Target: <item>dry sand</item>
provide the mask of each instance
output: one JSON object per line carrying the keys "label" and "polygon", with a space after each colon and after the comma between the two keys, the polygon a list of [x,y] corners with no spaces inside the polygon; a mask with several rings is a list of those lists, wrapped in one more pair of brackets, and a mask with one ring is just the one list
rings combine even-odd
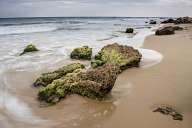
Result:
{"label": "dry sand", "polygon": [[[117,108],[115,112],[111,118],[104,124],[103,128],[161,128],[192,128],[192,70],[191,68],[192,64],[192,58],[191,60],[192,52],[192,25],[182,25],[187,26],[187,30],[176,32],[176,35],[164,36],[157,36],[153,35],[149,37],[145,40],[144,48],[152,49],[160,52],[164,57],[161,63],[150,68],[144,69],[131,69],[127,70],[122,74],[119,77],[118,81],[125,81],[131,83],[132,85],[131,91],[128,96],[124,98],[122,102]],[[171,106],[177,110],[184,115],[184,121],[177,121],[173,120],[170,116],[163,115],[159,113],[152,113],[154,107],[163,104]]]}

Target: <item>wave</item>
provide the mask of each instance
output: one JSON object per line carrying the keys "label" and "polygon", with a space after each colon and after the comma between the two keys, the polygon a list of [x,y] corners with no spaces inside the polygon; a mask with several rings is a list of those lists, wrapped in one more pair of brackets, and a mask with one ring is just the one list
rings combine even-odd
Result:
{"label": "wave", "polygon": [[21,25],[15,26],[0,26],[0,35],[7,35],[22,34],[32,33],[43,32],[55,31],[64,30],[78,30],[83,29],[75,26],[62,25],[52,24],[45,24],[41,25],[37,24],[39,25],[25,25],[19,26]]}

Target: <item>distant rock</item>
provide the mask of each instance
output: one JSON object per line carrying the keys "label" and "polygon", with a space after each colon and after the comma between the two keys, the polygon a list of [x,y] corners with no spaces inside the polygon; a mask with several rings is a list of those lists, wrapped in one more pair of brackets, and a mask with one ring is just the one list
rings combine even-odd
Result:
{"label": "distant rock", "polygon": [[76,48],[72,51],[70,56],[71,56],[72,59],[77,59],[90,60],[92,55],[92,48],[90,48],[87,46],[82,46],[84,47]]}
{"label": "distant rock", "polygon": [[39,51],[36,47],[35,45],[31,44],[27,45],[26,47],[20,55],[20,56],[26,53],[31,52]]}
{"label": "distant rock", "polygon": [[192,22],[192,18],[190,17],[179,17],[181,18],[173,19],[169,19],[162,22],[160,22],[165,24],[166,23],[182,24],[191,24]]}
{"label": "distant rock", "polygon": [[150,20],[149,24],[157,24],[157,21],[154,20]]}
{"label": "distant rock", "polygon": [[157,30],[156,29],[155,35],[170,35],[175,34],[175,32],[174,28],[169,26],[170,27],[166,27],[160,28]]}
{"label": "distant rock", "polygon": [[133,33],[134,31],[134,29],[132,28],[127,28],[125,32],[126,33]]}
{"label": "distant rock", "polygon": [[171,18],[166,20],[161,22],[162,23],[164,24],[169,23],[175,23],[175,20]]}
{"label": "distant rock", "polygon": [[180,17],[179,19],[178,17],[175,21],[175,24],[191,24],[192,22],[192,18],[190,17]]}
{"label": "distant rock", "polygon": [[101,100],[103,98],[110,92],[114,85],[118,74],[120,73],[120,70],[118,66],[110,64],[106,64],[96,69],[90,69],[86,71],[81,71],[72,73],[68,73],[68,74],[60,78],[55,80],[51,83],[49,84],[45,87],[40,89],[38,94],[39,100],[49,104],[50,105],[56,104],[58,102],[62,99],[67,95],[74,94],[78,94],[89,98]]}
{"label": "distant rock", "polygon": [[175,34],[175,31],[179,31],[184,29],[183,28],[179,26],[168,26],[160,28],[158,30],[157,29],[155,34],[158,35],[168,35]]}
{"label": "distant rock", "polygon": [[106,46],[103,47],[99,53],[95,56],[95,60],[92,61],[92,67],[95,68],[102,65],[106,63],[110,64],[114,64],[120,66],[121,70],[128,69],[126,68],[133,67],[138,67],[142,56],[139,52],[139,51],[135,49],[132,47],[124,45],[120,45],[116,43],[112,44],[110,44]]}

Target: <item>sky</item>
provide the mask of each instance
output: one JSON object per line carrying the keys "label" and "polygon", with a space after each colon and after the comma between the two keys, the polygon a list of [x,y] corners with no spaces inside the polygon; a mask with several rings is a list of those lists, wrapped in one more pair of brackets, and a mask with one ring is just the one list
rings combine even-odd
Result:
{"label": "sky", "polygon": [[172,16],[176,17],[181,16],[192,16],[192,0],[0,0],[0,17],[54,17],[58,17],[81,16],[110,16],[125,17],[123,16],[130,17],[141,17],[164,16]]}

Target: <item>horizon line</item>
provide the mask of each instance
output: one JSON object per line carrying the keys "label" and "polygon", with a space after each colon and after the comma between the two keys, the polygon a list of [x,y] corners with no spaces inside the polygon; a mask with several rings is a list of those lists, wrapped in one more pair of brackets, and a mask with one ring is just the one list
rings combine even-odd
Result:
{"label": "horizon line", "polygon": [[176,16],[134,16],[136,17],[132,16],[57,16],[59,17],[55,16],[46,17],[48,16],[43,17],[45,16],[39,17],[24,17],[20,16],[22,17],[0,17],[0,19],[7,19],[22,18],[20,19],[25,18],[176,18]]}

